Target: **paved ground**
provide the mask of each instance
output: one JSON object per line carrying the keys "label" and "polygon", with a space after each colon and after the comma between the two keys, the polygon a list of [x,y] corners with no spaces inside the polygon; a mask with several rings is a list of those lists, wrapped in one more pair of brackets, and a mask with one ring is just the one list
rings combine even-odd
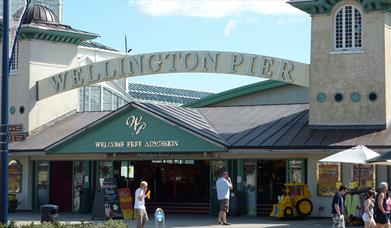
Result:
{"label": "paved ground", "polygon": [[[173,215],[166,215],[166,228],[193,228],[197,227],[204,228],[230,227],[235,228],[251,228],[272,227],[279,228],[277,227],[294,228],[308,228],[316,226],[318,228],[330,228],[330,219],[312,219],[289,221],[283,221],[270,218],[260,217],[232,217],[228,220],[233,224],[230,226],[217,225],[216,219],[209,216],[193,215],[183,215],[175,214]],[[18,212],[9,214],[9,220],[17,221],[17,224],[30,224],[31,222],[38,223],[40,222],[40,213],[22,212]],[[65,213],[60,215],[60,220],[64,222],[79,223],[82,221],[98,223],[104,221],[90,221],[90,214],[71,214]],[[150,215],[150,220],[145,228],[154,228],[155,226],[152,215]],[[130,227],[135,227],[135,221],[126,221]]]}

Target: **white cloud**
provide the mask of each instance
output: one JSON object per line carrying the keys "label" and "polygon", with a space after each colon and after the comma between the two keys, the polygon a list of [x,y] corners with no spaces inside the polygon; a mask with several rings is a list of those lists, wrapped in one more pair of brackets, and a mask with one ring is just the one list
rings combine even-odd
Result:
{"label": "white cloud", "polygon": [[287,0],[129,0],[131,4],[135,4],[143,13],[153,16],[188,16],[197,17],[220,18],[228,16],[237,16],[244,12],[250,12],[263,15],[284,15],[305,14],[297,9],[286,3]]}
{"label": "white cloud", "polygon": [[229,36],[230,34],[235,28],[237,24],[236,20],[230,19],[232,20],[229,20],[225,27],[225,28],[224,32],[225,36]]}

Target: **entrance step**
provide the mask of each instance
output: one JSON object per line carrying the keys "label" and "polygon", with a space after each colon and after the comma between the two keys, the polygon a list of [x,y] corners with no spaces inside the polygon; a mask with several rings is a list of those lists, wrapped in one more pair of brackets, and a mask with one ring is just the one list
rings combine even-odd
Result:
{"label": "entrance step", "polygon": [[146,206],[147,206],[147,209],[148,213],[154,213],[157,208],[161,208],[163,209],[165,213],[179,213],[200,214],[210,214],[210,203],[194,203],[174,202],[148,202]]}
{"label": "entrance step", "polygon": [[260,216],[269,216],[272,211],[273,207],[273,204],[257,204],[257,215]]}

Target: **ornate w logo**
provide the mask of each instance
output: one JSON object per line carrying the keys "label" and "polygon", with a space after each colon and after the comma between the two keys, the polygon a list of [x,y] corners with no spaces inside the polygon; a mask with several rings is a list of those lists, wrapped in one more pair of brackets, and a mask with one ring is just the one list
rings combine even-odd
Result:
{"label": "ornate w logo", "polygon": [[145,129],[147,126],[148,125],[144,122],[142,122],[143,117],[140,115],[141,116],[137,116],[131,115],[133,116],[129,116],[126,121],[126,125],[133,131],[132,134],[133,135],[137,135],[139,134],[141,130]]}

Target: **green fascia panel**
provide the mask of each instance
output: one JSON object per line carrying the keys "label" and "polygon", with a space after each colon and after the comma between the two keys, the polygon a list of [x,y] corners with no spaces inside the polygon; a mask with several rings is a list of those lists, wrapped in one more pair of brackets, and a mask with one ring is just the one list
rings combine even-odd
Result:
{"label": "green fascia panel", "polygon": [[279,87],[282,86],[289,85],[286,83],[277,81],[267,80],[269,81],[264,81],[248,85],[225,91],[220,93],[205,97],[205,98],[189,103],[184,105],[184,107],[193,107],[191,108],[205,107],[232,99],[261,91]]}
{"label": "green fascia panel", "polygon": [[[310,1],[304,0],[302,1],[289,1],[288,3],[297,8],[311,15],[322,14],[329,14],[331,10],[340,0],[316,0]],[[367,12],[372,11],[379,11],[390,12],[391,8],[391,0],[359,0],[359,2]]]}
{"label": "green fascia panel", "polygon": [[[210,152],[227,151],[224,146],[198,136],[170,123],[131,106],[127,106],[129,107],[93,126],[84,130],[83,132],[79,133],[48,150],[48,153],[56,154],[83,153],[131,153],[154,152]],[[133,117],[137,118],[137,125],[128,126]]]}
{"label": "green fascia panel", "polygon": [[[22,27],[21,33],[19,35],[21,39],[26,39],[24,38],[30,39],[34,39],[59,42],[59,39],[60,40],[65,40],[60,42],[62,42],[74,44],[78,44],[85,40],[90,40],[94,39],[98,37],[98,35],[92,34],[91,35],[87,34],[76,33],[70,32],[51,30],[46,30],[37,28],[29,27]],[[2,25],[1,23],[1,27],[0,31],[2,32]]]}

